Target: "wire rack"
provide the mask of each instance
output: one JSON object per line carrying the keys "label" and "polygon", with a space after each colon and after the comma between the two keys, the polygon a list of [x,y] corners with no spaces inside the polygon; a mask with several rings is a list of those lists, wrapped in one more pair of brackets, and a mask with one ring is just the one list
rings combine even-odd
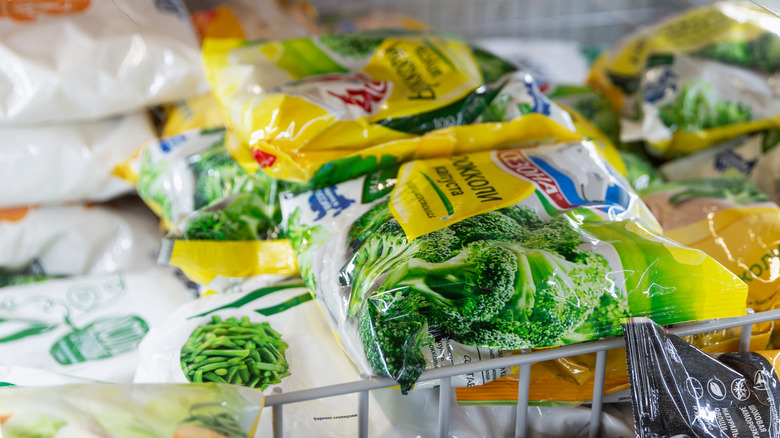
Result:
{"label": "wire rack", "polygon": [[[451,377],[500,368],[519,366],[519,378],[517,412],[515,420],[515,437],[525,437],[527,433],[528,418],[530,370],[533,363],[596,352],[595,374],[590,417],[589,438],[600,436],[607,351],[624,347],[623,337],[614,337],[602,340],[569,345],[557,348],[430,370],[422,374],[420,381],[439,381],[438,437],[449,438],[451,397],[455,397],[451,387]],[[285,437],[283,426],[284,405],[288,404],[353,393],[358,394],[358,437],[367,438],[369,421],[369,391],[397,386],[395,382],[388,378],[373,377],[353,382],[294,392],[273,394],[266,396],[265,406],[272,409],[274,438]],[[737,317],[686,324],[672,328],[668,331],[679,336],[685,336],[741,326],[740,351],[748,351],[753,324],[780,319],[780,309]]]}
{"label": "wire rack", "polygon": [[310,0],[323,17],[341,16],[371,11],[382,11],[400,13],[416,18],[438,29],[456,32],[468,38],[497,37],[551,38],[572,40],[591,45],[609,45],[641,24],[646,24],[688,8],[711,3],[707,0]]}

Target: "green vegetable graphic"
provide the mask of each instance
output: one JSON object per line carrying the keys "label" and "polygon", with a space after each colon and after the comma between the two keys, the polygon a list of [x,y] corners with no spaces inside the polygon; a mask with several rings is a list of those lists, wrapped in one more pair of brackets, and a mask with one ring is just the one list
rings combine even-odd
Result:
{"label": "green vegetable graphic", "polygon": [[98,319],[85,327],[74,331],[63,337],[51,347],[50,353],[59,364],[66,365],[111,357],[124,353],[135,350],[149,329],[148,324],[138,316],[130,315],[121,317],[109,317]]}
{"label": "green vegetable graphic", "polygon": [[282,378],[290,375],[284,353],[288,346],[279,333],[273,330],[268,323],[252,323],[248,317],[243,317],[240,321],[233,317],[223,321],[220,316],[214,315],[211,322],[197,327],[183,346],[181,352],[181,367],[187,379],[192,382],[204,382],[227,383],[263,389],[272,384],[279,384]]}
{"label": "green vegetable graphic", "polygon": [[695,56],[711,59],[734,65],[750,68],[758,69],[773,73],[780,69],[780,38],[775,33],[768,32],[751,41],[725,41],[713,44],[706,47],[693,54]]}
{"label": "green vegetable graphic", "polygon": [[672,186],[680,186],[684,188],[682,191],[676,193],[669,198],[670,203],[675,204],[679,204],[686,201],[698,198],[714,198],[723,199],[733,204],[741,205],[758,202],[764,202],[769,201],[768,197],[757,189],[749,180],[741,175],[732,175],[713,178],[705,178],[670,184]]}
{"label": "green vegetable graphic", "polygon": [[603,255],[577,249],[584,239],[565,214],[545,222],[527,207],[516,206],[477,215],[409,242],[400,225],[389,213],[387,201],[374,207],[357,220],[348,234],[348,243],[356,252],[341,273],[341,282],[352,289],[349,305],[349,316],[358,318],[359,333],[369,362],[377,372],[395,379],[406,392],[427,366],[421,348],[432,341],[446,338],[470,345],[506,349],[549,346],[572,342],[578,337],[619,333],[619,317],[627,315],[627,301],[616,288],[610,276],[611,269]]}
{"label": "green vegetable graphic", "polygon": [[183,238],[187,240],[204,240],[237,241],[274,239],[280,237],[281,231],[278,226],[280,220],[267,216],[263,198],[252,192],[240,194],[221,203],[195,213],[187,218],[183,226]]}

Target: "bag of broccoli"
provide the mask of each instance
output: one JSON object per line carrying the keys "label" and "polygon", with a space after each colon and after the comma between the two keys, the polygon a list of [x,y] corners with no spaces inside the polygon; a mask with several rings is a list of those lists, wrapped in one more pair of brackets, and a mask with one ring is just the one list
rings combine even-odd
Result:
{"label": "bag of broccoli", "polygon": [[683,181],[687,179],[719,177],[727,173],[737,171],[750,178],[752,183],[776,203],[780,202],[780,154],[780,148],[775,147],[780,143],[780,130],[769,130],[746,136],[742,136],[702,151],[670,161],[660,166],[659,170],[668,181]]}
{"label": "bag of broccoli", "polygon": [[[620,333],[619,318],[630,314],[648,315],[664,323],[744,314],[747,285],[702,252],[684,247],[659,236],[660,228],[650,213],[615,170],[604,161],[590,142],[571,142],[416,161],[321,190],[306,193],[281,201],[288,233],[296,252],[302,275],[317,298],[345,348],[364,372],[393,377],[407,392],[425,369],[504,354],[502,350],[556,346]],[[466,385],[480,384],[500,377],[500,373],[466,376]]]}
{"label": "bag of broccoli", "polygon": [[281,218],[278,202],[279,183],[262,172],[247,173],[225,147],[225,129],[219,128],[211,130],[194,130],[157,140],[150,141],[141,146],[135,157],[123,165],[123,177],[136,185],[140,197],[161,219],[166,229],[173,230],[187,215],[236,194],[253,192],[253,198],[263,216],[278,222]]}
{"label": "bag of broccoli", "polygon": [[83,378],[114,382],[128,382],[132,380],[138,361],[138,346],[149,330],[159,324],[176,308],[194,299],[195,294],[182,282],[170,268],[158,267],[143,272],[106,274],[102,275],[74,277],[0,289],[0,365],[30,367]]}
{"label": "bag of broccoli", "polygon": [[[377,150],[373,146],[411,138],[443,128],[482,122],[498,122],[533,115],[546,117],[572,130],[568,115],[542,95],[529,75],[521,73],[510,74],[516,69],[505,61],[479,49],[473,49],[460,40],[434,33],[363,33],[343,35],[325,35],[315,38],[265,42],[252,42],[224,40],[206,42],[204,48],[209,80],[216,96],[225,109],[226,124],[246,150],[241,155],[254,157],[252,169],[260,167],[278,179],[300,182],[322,180],[336,168],[355,168],[371,170],[413,158],[413,150]],[[359,174],[352,173],[322,184],[329,185]],[[447,150],[429,150],[430,155],[449,155]]]}
{"label": "bag of broccoli", "polygon": [[18,274],[30,277],[109,273],[124,270],[144,269],[154,265],[155,256],[162,236],[154,216],[139,200],[123,199],[108,204],[88,205],[72,205],[37,207],[33,206],[0,210],[0,274]]}
{"label": "bag of broccoli", "polygon": [[160,247],[157,259],[159,263],[178,267],[193,281],[205,287],[206,291],[225,292],[247,290],[278,281],[289,276],[298,274],[296,259],[290,243],[284,236],[280,227],[280,218],[268,216],[264,196],[254,191],[230,196],[215,204],[192,213],[179,223],[178,228],[165,236]]}
{"label": "bag of broccoli", "polygon": [[608,95],[624,116],[622,134],[623,141],[647,141],[650,154],[667,159],[697,151],[740,135],[777,126],[780,121],[780,112],[774,76],[780,66],[780,18],[750,3],[718,2],[712,5],[691,10],[670,19],[639,30],[625,39],[595,63],[591,80]]}
{"label": "bag of broccoli", "polygon": [[[308,288],[299,280],[242,293],[204,296],[179,308],[162,324],[151,330],[140,346],[141,358],[135,378],[135,383],[182,383],[207,381],[245,386],[270,394],[280,390],[284,393],[358,381],[359,372],[343,351]],[[358,430],[357,407],[357,393],[285,405],[283,430],[287,436],[349,436]],[[382,432],[390,425],[382,416],[372,410],[370,436],[387,436]],[[270,431],[272,416],[264,415],[259,424],[259,431]]]}
{"label": "bag of broccoli", "polygon": [[97,121],[58,125],[22,126],[0,128],[0,187],[4,188],[0,196],[0,208],[15,207],[40,204],[58,204],[73,201],[103,201],[132,191],[132,187],[113,173],[116,166],[132,155],[139,143],[156,138],[154,128],[145,111],[124,116]]}
{"label": "bag of broccoli", "polygon": [[3,54],[4,67],[0,74],[0,125],[91,120],[127,113],[149,106],[190,97],[208,91],[203,75],[197,39],[182,0],[78,0],[74,1],[15,1],[0,9],[0,50]]}
{"label": "bag of broccoli", "polygon": [[146,437],[205,438],[251,438],[254,434],[255,424],[263,404],[263,395],[258,391],[233,386],[212,384],[166,385],[90,384],[72,384],[53,387],[10,387],[0,389],[0,434],[5,438],[61,438],[68,437],[91,438],[105,437],[124,438]]}

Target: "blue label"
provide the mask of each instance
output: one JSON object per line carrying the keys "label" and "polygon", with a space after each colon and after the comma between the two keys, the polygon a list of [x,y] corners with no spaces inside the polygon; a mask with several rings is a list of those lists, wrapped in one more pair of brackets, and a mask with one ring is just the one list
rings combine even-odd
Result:
{"label": "blue label", "polygon": [[316,217],[313,221],[317,221],[325,217],[329,211],[334,211],[333,216],[334,218],[356,201],[349,199],[338,193],[336,187],[329,187],[324,189],[314,191],[312,195],[309,198],[309,203],[311,211],[316,213]]}
{"label": "blue label", "polygon": [[656,81],[650,82],[645,85],[644,90],[645,101],[649,103],[653,103],[664,98],[667,94],[667,91],[677,92],[677,86],[676,81],[678,77],[671,69],[666,68]]}
{"label": "blue label", "polygon": [[168,153],[182,143],[183,143],[187,136],[180,134],[169,137],[161,139],[159,141],[160,150],[165,153]]}
{"label": "blue label", "polygon": [[742,174],[749,175],[758,161],[758,157],[752,160],[747,160],[732,150],[726,150],[716,155],[715,162],[715,168],[720,172],[724,172],[729,169],[735,169],[742,173]]}
{"label": "blue label", "polygon": [[549,99],[540,92],[535,83],[531,80],[525,79],[524,84],[528,93],[533,99],[533,104],[531,108],[532,112],[541,114],[546,115],[550,115],[550,107],[551,105]]}

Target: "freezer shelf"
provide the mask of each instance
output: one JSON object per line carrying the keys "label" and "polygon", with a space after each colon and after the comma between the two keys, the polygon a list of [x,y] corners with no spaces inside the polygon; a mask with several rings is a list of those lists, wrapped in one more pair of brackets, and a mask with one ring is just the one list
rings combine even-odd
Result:
{"label": "freezer shelf", "polygon": [[[603,340],[572,344],[556,348],[429,370],[423,373],[419,381],[439,381],[440,392],[439,397],[438,435],[442,438],[449,437],[450,398],[454,396],[450,383],[452,377],[499,368],[520,366],[517,412],[515,430],[515,437],[525,437],[527,432],[528,386],[530,379],[530,368],[533,363],[590,353],[597,353],[590,422],[589,437],[594,438],[600,433],[607,351],[624,347],[625,343],[622,337],[611,337]],[[368,438],[368,424],[370,420],[368,409],[368,391],[398,386],[392,379],[381,377],[372,377],[348,383],[286,393],[279,392],[266,396],[265,406],[272,408],[273,424],[273,437],[278,438],[284,437],[283,422],[283,407],[287,404],[353,393],[358,393],[358,437]],[[685,336],[736,327],[742,327],[739,347],[741,352],[748,351],[753,324],[780,319],[780,309],[756,313],[749,313],[745,316],[676,325],[668,331],[679,336]]]}

